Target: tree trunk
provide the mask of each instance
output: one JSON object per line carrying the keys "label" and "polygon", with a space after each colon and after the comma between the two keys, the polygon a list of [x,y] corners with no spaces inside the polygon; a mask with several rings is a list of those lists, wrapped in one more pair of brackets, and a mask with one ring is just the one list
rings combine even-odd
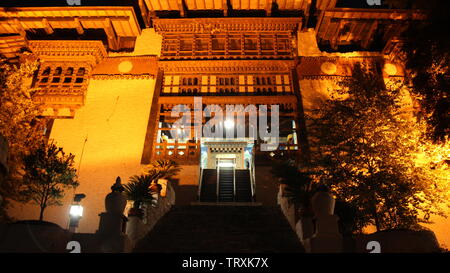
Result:
{"label": "tree trunk", "polygon": [[45,206],[41,207],[40,208],[40,212],[39,221],[43,221],[43,216],[45,208]]}
{"label": "tree trunk", "polygon": [[373,215],[374,219],[377,232],[379,232],[381,229],[378,216],[376,209],[376,205],[374,205],[373,210]]}
{"label": "tree trunk", "polygon": [[44,210],[48,207],[46,206],[41,206],[41,210],[39,214],[39,221],[43,221],[44,219]]}

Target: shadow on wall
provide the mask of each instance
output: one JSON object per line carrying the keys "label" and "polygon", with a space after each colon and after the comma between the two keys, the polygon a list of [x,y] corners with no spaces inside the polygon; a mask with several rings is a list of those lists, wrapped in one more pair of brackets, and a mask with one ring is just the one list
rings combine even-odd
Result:
{"label": "shadow on wall", "polygon": [[261,166],[255,165],[256,172],[255,173],[256,187],[255,191],[256,197],[256,202],[261,203],[265,206],[276,206],[277,204],[278,185],[277,180],[271,173],[272,166]]}
{"label": "shadow on wall", "polygon": [[174,179],[170,181],[170,183],[174,190],[176,196],[175,205],[180,206],[186,205],[190,205],[191,202],[193,202],[197,201],[197,196],[198,186],[196,185],[180,185],[180,179]]}

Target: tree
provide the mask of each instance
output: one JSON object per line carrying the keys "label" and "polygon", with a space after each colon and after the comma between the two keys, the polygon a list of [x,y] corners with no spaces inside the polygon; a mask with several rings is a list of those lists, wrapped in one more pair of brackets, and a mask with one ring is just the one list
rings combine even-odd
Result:
{"label": "tree", "polygon": [[43,221],[44,211],[48,206],[57,205],[62,205],[60,200],[64,197],[64,193],[65,189],[77,187],[79,185],[76,179],[76,169],[73,167],[74,163],[74,155],[65,153],[62,148],[57,147],[52,141],[48,144],[42,142],[40,146],[24,158],[25,172],[23,179],[25,183],[21,193],[25,197],[27,197],[27,201],[31,201],[40,207],[40,213],[39,220]]}
{"label": "tree", "polygon": [[128,183],[124,186],[127,199],[133,201],[133,209],[140,209],[141,204],[145,202],[149,202],[153,200],[152,192],[150,187],[151,187],[153,181],[158,177],[159,173],[153,170],[147,174],[135,175],[130,178]]}
{"label": "tree", "polygon": [[274,162],[271,172],[273,176],[279,178],[279,183],[285,186],[284,189],[284,197],[287,197],[290,204],[294,204],[301,207],[305,208],[309,206],[310,199],[312,196],[313,191],[312,187],[313,187],[311,174],[300,170],[293,161],[283,161],[279,162]]}
{"label": "tree", "polygon": [[160,179],[164,178],[165,179],[169,179],[175,176],[179,173],[181,169],[179,165],[179,164],[174,161],[170,160],[155,160],[157,161],[151,163],[148,167],[150,168],[150,171],[155,170],[157,171],[158,175],[159,176],[155,179]]}
{"label": "tree", "polygon": [[37,148],[44,137],[39,127],[39,120],[37,117],[39,113],[39,104],[32,99],[37,89],[31,89],[29,81],[37,67],[37,62],[30,59],[18,65],[10,64],[2,60],[0,62],[0,134],[6,138],[9,148],[9,154],[8,163],[9,173],[0,186],[0,193],[6,200],[2,204],[0,210],[1,218],[5,217],[5,210],[9,200],[23,200],[20,191],[23,182],[22,178],[24,169],[23,158],[32,150]]}
{"label": "tree", "polygon": [[423,2],[421,6],[426,13],[428,18],[424,22],[420,23],[411,24],[409,28],[404,34],[404,44],[403,49],[406,54],[406,67],[408,71],[409,82],[421,108],[421,113],[427,124],[427,131],[430,137],[436,142],[441,142],[450,135],[450,98],[449,94],[450,86],[450,32],[448,26],[450,23],[450,18],[448,12],[450,5],[449,1],[431,0],[421,1]]}
{"label": "tree", "polygon": [[[344,201],[356,209],[357,225],[359,230],[372,223],[379,230],[398,228],[419,228],[419,223],[428,222],[431,214],[444,215],[440,205],[446,202],[449,172],[446,164],[441,165],[446,169],[442,172],[436,172],[430,164],[430,158],[424,151],[425,143],[431,143],[423,137],[423,126],[409,113],[402,112],[401,103],[401,88],[387,88],[379,75],[364,70],[361,66],[356,65],[352,77],[340,82],[341,88],[308,117],[313,155],[312,163],[318,174],[317,178],[319,182],[329,185],[338,199]],[[426,164],[418,164],[418,155],[424,155]]]}

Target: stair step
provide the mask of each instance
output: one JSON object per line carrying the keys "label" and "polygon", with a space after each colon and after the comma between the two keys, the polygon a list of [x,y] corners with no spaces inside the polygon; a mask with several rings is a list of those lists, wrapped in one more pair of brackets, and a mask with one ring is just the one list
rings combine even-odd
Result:
{"label": "stair step", "polygon": [[169,253],[281,253],[292,252],[299,253],[305,250],[278,207],[246,206],[236,206],[231,202],[221,201],[225,204],[221,206],[192,206],[174,207],[158,221],[150,233],[136,244],[134,252]]}

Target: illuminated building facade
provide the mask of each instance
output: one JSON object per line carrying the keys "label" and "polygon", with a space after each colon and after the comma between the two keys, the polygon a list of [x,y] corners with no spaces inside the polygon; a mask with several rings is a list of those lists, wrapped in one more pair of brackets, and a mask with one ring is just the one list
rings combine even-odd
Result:
{"label": "illuminated building facade", "polygon": [[[42,117],[46,116],[48,135],[67,151],[74,153],[80,186],[76,191],[84,193],[85,216],[80,223],[79,232],[94,232],[98,225],[98,213],[103,210],[103,199],[117,175],[125,181],[131,176],[140,173],[142,166],[158,159],[176,160],[183,168],[174,185],[179,205],[198,201],[217,202],[260,202],[264,205],[276,205],[278,188],[270,172],[272,158],[288,158],[298,161],[307,160],[309,151],[307,129],[304,116],[329,94],[340,79],[350,76],[354,63],[361,63],[382,74],[385,79],[403,77],[404,73],[399,52],[400,34],[409,24],[425,19],[425,14],[416,10],[367,5],[364,0],[358,7],[334,0],[166,0],[106,1],[81,0],[79,5],[38,3],[34,1],[6,2],[0,12],[0,54],[12,61],[18,60],[24,51],[32,52],[41,62],[32,85],[40,90],[35,99],[43,104]],[[272,150],[261,149],[261,145],[270,142],[270,137],[250,138],[250,106],[268,105],[265,115],[270,116],[277,104],[279,121],[278,145]],[[197,119],[194,109],[205,110],[208,105],[219,105],[225,114],[226,105],[242,105],[232,118],[224,117],[221,124],[223,137],[212,138],[195,132],[195,126],[206,124],[211,118],[203,116]],[[67,193],[65,206],[48,208],[46,219],[65,227],[73,193]],[[192,117],[189,129],[176,127],[177,117],[171,116],[176,105],[184,105]],[[34,218],[38,211],[18,204],[13,214],[25,218]],[[245,135],[231,139],[225,137],[228,130],[234,130],[240,126],[244,127]],[[437,236],[444,236],[444,224],[436,226]],[[233,188],[229,189],[226,184],[234,179]],[[267,133],[272,130],[268,124]]]}

